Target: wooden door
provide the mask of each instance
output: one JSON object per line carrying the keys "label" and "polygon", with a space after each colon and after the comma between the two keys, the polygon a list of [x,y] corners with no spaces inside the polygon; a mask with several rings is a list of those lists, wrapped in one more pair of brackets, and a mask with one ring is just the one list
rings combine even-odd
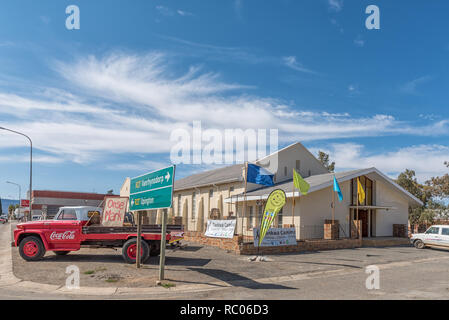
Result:
{"label": "wooden door", "polygon": [[359,210],[359,220],[361,220],[362,237],[368,237],[368,211],[366,210]]}

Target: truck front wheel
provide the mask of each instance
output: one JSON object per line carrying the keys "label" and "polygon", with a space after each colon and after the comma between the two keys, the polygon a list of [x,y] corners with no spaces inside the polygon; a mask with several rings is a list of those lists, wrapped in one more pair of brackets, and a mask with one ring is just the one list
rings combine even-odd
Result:
{"label": "truck front wheel", "polygon": [[[136,263],[137,253],[137,240],[138,239],[134,238],[125,242],[122,249],[122,255],[126,263],[127,263],[131,264]],[[141,262],[143,263],[149,258],[149,254],[150,250],[148,244],[142,238],[141,245]]]}
{"label": "truck front wheel", "polygon": [[19,252],[22,258],[27,261],[37,261],[42,259],[45,254],[46,251],[41,239],[35,236],[28,236],[21,241],[19,247]]}

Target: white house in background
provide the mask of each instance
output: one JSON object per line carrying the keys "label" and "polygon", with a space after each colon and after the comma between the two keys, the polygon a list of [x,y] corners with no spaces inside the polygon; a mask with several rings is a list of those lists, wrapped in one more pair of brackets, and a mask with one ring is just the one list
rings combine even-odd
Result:
{"label": "white house in background", "polygon": [[[287,202],[275,222],[275,226],[295,225],[298,239],[313,238],[322,238],[324,221],[332,218],[331,211],[333,176],[302,144],[298,142],[254,162],[273,173],[276,185],[272,187],[264,187],[249,183],[247,187],[247,202],[246,216],[242,218],[244,198],[244,164],[233,165],[192,175],[175,181],[173,212],[175,216],[187,216],[186,229],[190,231],[204,231],[208,219],[217,217],[210,216],[212,212],[219,212],[221,218],[235,217],[237,221],[236,234],[252,235],[252,229],[259,224],[263,209],[263,200],[267,198],[270,192],[278,187],[286,192]],[[359,176],[366,193],[365,202],[358,207],[358,216],[362,223],[362,233],[363,237],[393,236],[393,224],[407,225],[409,207],[421,205],[421,201],[402,188],[384,174],[375,168],[362,169],[335,173],[343,195],[343,202],[336,201],[335,210],[335,219],[339,221],[343,235],[349,236],[349,222],[356,218],[356,180]],[[293,194],[293,169],[297,170],[311,186],[308,194],[304,196],[299,194],[297,190]],[[129,196],[129,177],[122,186],[120,196]],[[148,219],[149,223],[154,222],[154,218]],[[295,205],[293,210],[293,197],[295,197]]]}

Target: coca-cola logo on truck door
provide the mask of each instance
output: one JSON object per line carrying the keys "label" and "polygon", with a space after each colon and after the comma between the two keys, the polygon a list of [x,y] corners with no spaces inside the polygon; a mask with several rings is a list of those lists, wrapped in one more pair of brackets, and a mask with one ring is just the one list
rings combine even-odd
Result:
{"label": "coca-cola logo on truck door", "polygon": [[52,233],[50,236],[50,240],[74,240],[75,238],[75,231],[66,231],[64,232],[59,232],[61,233],[56,232],[52,232]]}

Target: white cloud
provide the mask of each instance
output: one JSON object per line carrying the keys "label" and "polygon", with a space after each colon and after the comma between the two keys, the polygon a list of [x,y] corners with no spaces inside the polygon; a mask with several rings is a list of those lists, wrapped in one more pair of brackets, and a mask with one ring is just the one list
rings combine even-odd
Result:
{"label": "white cloud", "polygon": [[302,72],[315,74],[317,73],[313,71],[304,67],[301,63],[298,62],[295,56],[286,56],[288,57],[283,57],[283,63],[288,67],[294,70]]}
{"label": "white cloud", "polygon": [[[389,135],[444,135],[449,133],[449,121],[429,122],[426,126],[400,121],[389,115],[378,115],[355,117],[346,112],[336,113],[295,109],[281,100],[247,94],[251,87],[240,84],[222,82],[219,73],[201,72],[201,68],[194,66],[183,73],[175,72],[177,68],[170,57],[159,52],[142,55],[112,54],[102,57],[83,57],[73,62],[60,62],[55,65],[55,69],[65,81],[59,81],[62,87],[37,89],[26,94],[0,90],[0,125],[26,133],[32,137],[35,148],[57,158],[82,163],[102,160],[107,162],[110,156],[125,154],[132,155],[167,154],[170,150],[170,133],[177,128],[190,129],[193,121],[201,121],[204,129],[278,129],[281,143],[326,139],[382,136]],[[19,147],[27,144],[22,137],[2,132],[0,136],[0,147]]]}
{"label": "white cloud", "polygon": [[[418,180],[423,183],[431,177],[442,175],[448,172],[448,168],[444,165],[444,161],[448,161],[449,157],[449,147],[442,145],[417,145],[396,149],[398,150],[377,153],[370,151],[369,146],[352,143],[341,143],[337,144],[332,144],[326,147],[320,149],[330,154],[331,160],[336,162],[336,169],[340,171],[365,168],[374,167],[387,174],[392,178],[397,178],[398,174],[406,169],[415,170]],[[313,153],[317,154],[318,148],[312,148]]]}
{"label": "white cloud", "polygon": [[343,8],[343,0],[328,0],[329,9],[333,11],[340,12]]}
{"label": "white cloud", "polygon": [[174,12],[169,8],[161,5],[157,5],[159,6],[156,6],[157,11],[161,14],[165,16],[173,16],[174,14]]}
{"label": "white cloud", "polygon": [[192,16],[194,15],[190,12],[185,11],[183,10],[179,10],[178,8],[177,12],[179,15],[184,16]]}
{"label": "white cloud", "polygon": [[364,47],[365,43],[365,41],[360,35],[355,38],[357,39],[354,39],[354,44],[359,47]]}
{"label": "white cloud", "polygon": [[429,75],[425,76],[421,77],[408,82],[404,84],[400,87],[400,90],[404,93],[408,94],[415,95],[419,94],[416,88],[420,85],[427,83],[433,79],[433,77]]}

